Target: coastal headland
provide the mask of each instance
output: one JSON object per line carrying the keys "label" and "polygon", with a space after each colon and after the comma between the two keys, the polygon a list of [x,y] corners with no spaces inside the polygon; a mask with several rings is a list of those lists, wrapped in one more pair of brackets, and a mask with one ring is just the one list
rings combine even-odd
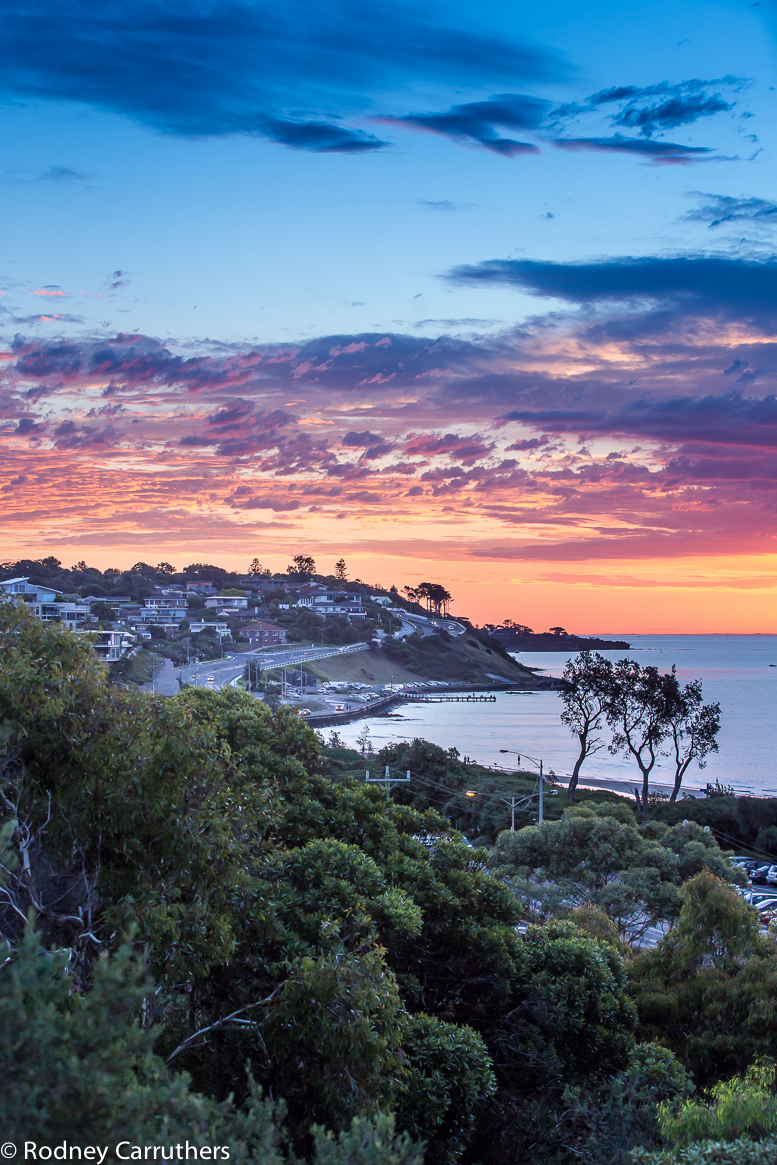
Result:
{"label": "coastal headland", "polygon": [[469,631],[459,636],[431,635],[416,639],[387,643],[364,650],[323,660],[315,665],[315,671],[323,680],[334,681],[354,680],[377,683],[411,683],[420,679],[441,681],[447,684],[512,685],[539,690],[560,685],[557,680],[537,675],[535,671],[518,662],[498,643],[493,643],[479,632]]}
{"label": "coastal headland", "polygon": [[565,652],[569,654],[582,651],[627,650],[632,646],[629,642],[596,637],[578,636],[562,630],[539,633],[529,632],[510,627],[496,627],[490,631],[490,636],[510,652]]}
{"label": "coastal headland", "polygon": [[429,635],[415,640],[386,643],[305,664],[307,673],[316,680],[316,695],[296,693],[289,698],[307,714],[313,726],[326,726],[382,712],[417,695],[432,697],[448,693],[474,694],[508,690],[527,691],[557,690],[563,685],[558,679],[541,675],[512,658],[505,649],[480,632],[469,631],[462,635]]}

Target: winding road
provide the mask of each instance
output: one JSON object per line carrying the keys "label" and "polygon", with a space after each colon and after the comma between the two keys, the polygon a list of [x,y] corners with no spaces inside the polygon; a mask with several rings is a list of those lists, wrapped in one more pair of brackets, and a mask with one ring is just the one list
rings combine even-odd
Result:
{"label": "winding road", "polygon": [[288,667],[321,659],[365,650],[369,646],[365,641],[343,647],[317,647],[301,645],[289,645],[270,650],[260,649],[208,662],[201,661],[195,665],[183,666],[179,672],[182,683],[218,688],[231,684],[243,675],[247,660],[259,660],[262,671],[279,667]]}

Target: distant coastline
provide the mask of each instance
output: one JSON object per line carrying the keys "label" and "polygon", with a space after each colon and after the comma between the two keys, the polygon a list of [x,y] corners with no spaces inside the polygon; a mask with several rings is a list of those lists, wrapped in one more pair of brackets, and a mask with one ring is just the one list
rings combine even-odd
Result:
{"label": "distant coastline", "polygon": [[617,650],[628,650],[632,646],[629,642],[618,640],[611,640],[595,637],[584,637],[566,633],[560,634],[551,632],[539,633],[526,633],[507,627],[499,627],[490,631],[490,636],[498,642],[502,647],[511,652],[566,652]]}

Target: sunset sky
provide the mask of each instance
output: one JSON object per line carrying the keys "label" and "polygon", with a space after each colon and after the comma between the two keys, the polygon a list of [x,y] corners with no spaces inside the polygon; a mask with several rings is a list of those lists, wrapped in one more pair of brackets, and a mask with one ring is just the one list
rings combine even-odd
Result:
{"label": "sunset sky", "polygon": [[0,555],[126,567],[137,561],[209,562],[244,571],[252,558],[281,570],[295,553],[311,553],[325,572],[343,555],[352,575],[387,586],[441,580],[453,592],[457,611],[479,622],[514,618],[541,630],[558,623],[577,631],[777,632],[777,117],[777,0],[527,4],[489,0],[423,4],[283,0],[0,1],[3,243],[0,271],[2,490]]}

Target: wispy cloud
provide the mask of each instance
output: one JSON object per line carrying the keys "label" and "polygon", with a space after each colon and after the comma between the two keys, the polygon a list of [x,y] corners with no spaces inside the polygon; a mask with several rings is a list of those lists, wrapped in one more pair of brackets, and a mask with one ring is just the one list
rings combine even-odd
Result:
{"label": "wispy cloud", "polygon": [[77,183],[83,183],[89,180],[90,176],[87,172],[69,166],[61,165],[53,165],[36,174],[36,180],[43,182],[51,182],[60,184]]}
{"label": "wispy cloud", "polygon": [[472,209],[473,203],[445,199],[441,200],[432,200],[420,198],[416,200],[416,205],[421,209],[425,211],[442,212],[450,212],[468,209]]}
{"label": "wispy cloud", "polygon": [[163,131],[189,135],[251,134],[314,152],[361,152],[381,147],[377,138],[337,119],[367,111],[376,94],[419,82],[474,86],[519,78],[534,81],[562,78],[569,70],[559,53],[453,24],[442,10],[399,2],[381,9],[349,0],[331,0],[314,8],[300,0],[235,0],[225,8],[200,0],[119,0],[99,7],[84,0],[68,0],[54,7],[42,0],[9,0],[3,11],[4,68],[2,86],[8,96],[72,101],[128,116]]}
{"label": "wispy cloud", "polygon": [[731,224],[745,224],[749,227],[770,229],[777,225],[777,202],[752,196],[736,197],[710,193],[696,193],[692,196],[700,199],[700,204],[684,216],[685,220],[706,223],[711,230]]}
{"label": "wispy cloud", "polygon": [[297,149],[320,153],[358,153],[382,149],[388,144],[371,134],[334,122],[294,120],[268,117],[261,117],[256,120],[263,133],[269,140]]}
{"label": "wispy cloud", "polygon": [[559,148],[574,151],[588,151],[612,153],[623,153],[641,156],[656,164],[685,164],[709,159],[715,152],[710,147],[690,146],[672,142],[642,138],[629,138],[619,133],[608,137],[553,138],[553,145]]}
{"label": "wispy cloud", "polygon": [[484,101],[455,105],[446,111],[437,113],[413,113],[402,115],[384,115],[375,119],[386,124],[396,124],[441,135],[466,144],[478,145],[507,157],[539,152],[539,148],[534,144],[503,136],[499,129],[532,130],[541,126],[551,102],[534,97],[516,94],[501,94]]}
{"label": "wispy cloud", "polygon": [[732,110],[736,102],[724,100],[720,92],[712,92],[716,86],[739,92],[746,83],[744,78],[729,75],[712,81],[694,79],[673,84],[665,82],[645,87],[617,86],[597,93],[588,98],[587,104],[592,107],[615,104],[620,107],[610,118],[612,124],[639,131],[646,136],[696,122],[701,118]]}

